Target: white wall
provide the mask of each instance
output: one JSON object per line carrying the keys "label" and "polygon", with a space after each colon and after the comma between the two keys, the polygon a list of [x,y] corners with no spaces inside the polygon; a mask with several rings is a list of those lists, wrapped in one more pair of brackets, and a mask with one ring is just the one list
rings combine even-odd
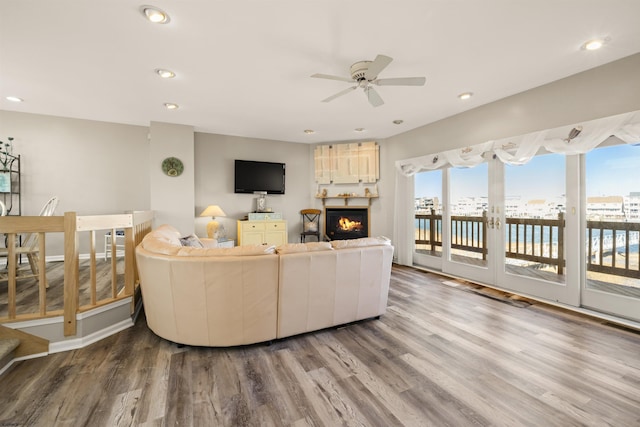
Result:
{"label": "white wall", "polygon": [[604,117],[640,109],[640,53],[632,56],[526,91],[413,130],[390,138],[388,142],[394,159],[404,159],[485,142],[491,140],[521,135],[532,132]]}
{"label": "white wall", "polygon": [[[154,226],[162,224],[170,224],[177,228],[184,237],[194,232],[194,221],[191,215],[194,203],[194,178],[195,174],[194,161],[194,135],[192,126],[188,126],[157,122],[152,122],[150,126],[150,142],[149,167],[148,171],[150,179],[150,209],[154,211]],[[181,175],[174,177],[168,176],[162,171],[161,164],[168,157],[175,157],[181,160],[185,168]]]}
{"label": "white wall", "polygon": [[[74,211],[82,215],[122,213],[126,210],[149,210],[149,169],[148,164],[149,144],[147,138],[148,131],[146,127],[73,119],[0,110],[0,140],[6,142],[9,136],[14,137],[14,154],[21,154],[22,190],[22,215],[38,215],[43,205],[50,197],[57,195],[60,201],[55,214],[60,215],[67,211]],[[47,235],[47,255],[62,255],[62,235]],[[81,251],[85,248],[81,240]]]}
{"label": "white wall", "polygon": [[[491,140],[521,135],[532,132],[633,111],[640,109],[640,54],[628,57],[477,108],[390,138],[381,142],[381,153],[387,153],[384,162],[381,161],[381,173],[385,178],[380,184],[382,194],[392,194],[394,190],[395,161],[477,144]],[[393,229],[392,205],[393,200],[385,201],[387,214],[384,229],[390,236]]]}
{"label": "white wall", "polygon": [[267,195],[267,206],[275,212],[280,212],[287,221],[288,229],[288,238],[290,242],[298,242],[301,225],[300,209],[310,208],[309,183],[309,172],[312,168],[308,154],[311,148],[306,144],[211,134],[195,133],[195,209],[192,213],[196,219],[196,235],[206,236],[206,224],[212,219],[197,217],[208,205],[215,204],[220,206],[226,214],[226,218],[216,218],[224,227],[228,238],[236,238],[236,221],[255,210],[255,194],[234,194],[234,159],[276,162],[286,163],[285,195]]}

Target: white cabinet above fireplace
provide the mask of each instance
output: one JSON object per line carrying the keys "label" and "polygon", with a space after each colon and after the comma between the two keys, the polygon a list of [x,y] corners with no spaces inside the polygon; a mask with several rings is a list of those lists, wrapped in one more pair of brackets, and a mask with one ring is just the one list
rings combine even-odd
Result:
{"label": "white cabinet above fireplace", "polygon": [[317,146],[314,151],[315,175],[316,182],[319,184],[333,184],[375,183],[379,178],[379,147],[376,142],[362,142],[360,143],[352,143]]}

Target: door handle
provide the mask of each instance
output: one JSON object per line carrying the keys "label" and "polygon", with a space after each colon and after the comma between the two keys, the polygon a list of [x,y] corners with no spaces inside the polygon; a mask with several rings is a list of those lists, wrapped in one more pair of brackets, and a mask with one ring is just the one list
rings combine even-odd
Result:
{"label": "door handle", "polygon": [[501,221],[497,218],[496,217],[495,224],[495,228],[499,230],[501,225]]}
{"label": "door handle", "polygon": [[488,221],[488,227],[490,228],[494,228],[494,219],[492,216]]}

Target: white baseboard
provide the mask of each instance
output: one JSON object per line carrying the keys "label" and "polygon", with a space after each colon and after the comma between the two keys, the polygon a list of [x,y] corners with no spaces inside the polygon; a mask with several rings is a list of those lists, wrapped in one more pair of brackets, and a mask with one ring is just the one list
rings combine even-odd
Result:
{"label": "white baseboard", "polygon": [[109,336],[133,326],[134,322],[130,319],[126,319],[99,331],[93,333],[84,337],[72,339],[51,343],[49,346],[49,354],[73,350],[85,347]]}
{"label": "white baseboard", "polygon": [[[85,336],[57,341],[50,341],[49,346],[49,352],[41,354],[42,355],[77,349],[84,347],[130,327],[134,325],[134,317],[127,317],[127,318]],[[37,319],[3,324],[7,327],[18,330],[22,330],[34,328],[45,325],[59,325],[61,331],[64,325],[64,320],[63,316],[56,316],[51,318]],[[115,308],[131,304],[132,299],[129,297],[97,308],[89,311],[76,314],[76,320],[81,321],[100,314]],[[134,316],[138,315],[142,308],[141,300],[135,308]]]}

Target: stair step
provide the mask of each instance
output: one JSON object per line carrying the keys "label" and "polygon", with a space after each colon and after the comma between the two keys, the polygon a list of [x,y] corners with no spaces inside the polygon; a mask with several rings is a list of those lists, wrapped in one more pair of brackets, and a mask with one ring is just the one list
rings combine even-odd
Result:
{"label": "stair step", "polygon": [[20,344],[20,340],[16,338],[0,338],[0,369],[1,369],[12,361],[14,355],[14,351]]}

